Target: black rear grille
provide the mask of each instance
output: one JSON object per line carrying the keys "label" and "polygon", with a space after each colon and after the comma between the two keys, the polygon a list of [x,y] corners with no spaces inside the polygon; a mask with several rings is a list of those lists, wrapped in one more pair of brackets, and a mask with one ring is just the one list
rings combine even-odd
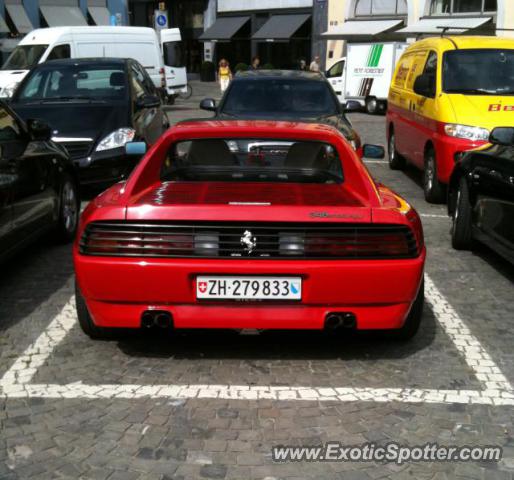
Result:
{"label": "black rear grille", "polygon": [[106,222],[93,222],[86,227],[79,245],[80,253],[84,255],[138,257],[191,258],[213,258],[294,259],[308,258],[315,259],[334,259],[413,258],[419,255],[419,246],[411,229],[406,226],[382,224],[335,224],[331,225],[258,223],[238,224],[231,223],[217,224],[207,222],[195,224],[176,223]]}
{"label": "black rear grille", "polygon": [[92,146],[92,142],[88,141],[82,141],[80,142],[61,142],[60,144],[64,146],[68,152],[72,160],[80,159],[88,156]]}

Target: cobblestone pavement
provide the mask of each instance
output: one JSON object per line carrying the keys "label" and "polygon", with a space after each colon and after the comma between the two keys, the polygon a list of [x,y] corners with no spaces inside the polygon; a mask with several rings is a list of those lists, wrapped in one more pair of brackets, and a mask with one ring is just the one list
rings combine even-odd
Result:
{"label": "cobblestone pavement", "polygon": [[[513,405],[514,359],[511,334],[514,269],[485,248],[473,253],[452,251],[449,240],[449,223],[443,206],[427,205],[422,199],[419,173],[413,170],[402,173],[390,171],[384,161],[368,161],[372,175],[408,198],[422,214],[428,248],[427,272],[427,298],[421,332],[408,344],[391,343],[382,337],[363,335],[332,337],[301,332],[240,335],[230,332],[198,332],[174,336],[125,334],[108,341],[92,342],[78,331],[73,303],[73,273],[69,246],[55,246],[49,240],[29,248],[0,268],[0,479],[234,479],[326,479],[363,480],[384,478],[397,479],[513,479],[514,467]],[[402,465],[367,463],[272,463],[271,446],[279,444],[314,445],[334,440],[350,445],[371,441],[381,445],[393,441],[408,445],[436,442],[443,445],[502,445],[504,458],[498,463],[414,463]],[[194,96],[167,109],[170,120],[210,116],[196,108],[202,96],[218,96],[216,85],[194,83]],[[350,117],[366,142],[384,144],[384,118],[355,114]]]}

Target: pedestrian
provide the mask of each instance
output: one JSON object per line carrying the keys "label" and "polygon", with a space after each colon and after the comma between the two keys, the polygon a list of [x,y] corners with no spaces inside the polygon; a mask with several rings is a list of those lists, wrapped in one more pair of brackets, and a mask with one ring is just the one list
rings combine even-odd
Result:
{"label": "pedestrian", "polygon": [[220,86],[221,92],[224,93],[228,87],[229,84],[232,78],[232,75],[228,61],[226,59],[222,58],[219,63],[218,75],[218,79]]}
{"label": "pedestrian", "polygon": [[250,69],[253,70],[258,70],[260,67],[260,60],[259,56],[254,56],[251,61]]}
{"label": "pedestrian", "polygon": [[302,71],[307,71],[307,64],[305,59],[300,59],[299,64],[299,69]]}
{"label": "pedestrian", "polygon": [[309,70],[312,72],[320,72],[320,64],[319,66],[320,57],[317,55],[316,55],[313,60],[310,64]]}

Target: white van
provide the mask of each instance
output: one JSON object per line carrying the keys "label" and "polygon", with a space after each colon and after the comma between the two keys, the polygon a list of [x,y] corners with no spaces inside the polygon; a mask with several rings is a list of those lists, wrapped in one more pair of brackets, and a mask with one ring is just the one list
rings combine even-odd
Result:
{"label": "white van", "polygon": [[186,70],[177,63],[178,42],[181,42],[180,29],[161,30],[161,40],[154,29],[142,27],[100,26],[87,26],[83,27],[58,27],[38,29],[31,32],[24,37],[10,55],[0,71],[0,97],[10,97],[17,85],[34,65],[53,59],[103,57],[133,58],[145,67],[157,88],[165,90],[167,95],[173,97],[187,88]]}
{"label": "white van", "polygon": [[358,101],[365,109],[370,114],[385,112],[391,79],[397,62],[403,52],[407,47],[407,43],[401,42],[388,42],[386,43],[348,43],[346,57],[340,59],[326,72],[326,76],[336,92],[341,103],[350,100]]}

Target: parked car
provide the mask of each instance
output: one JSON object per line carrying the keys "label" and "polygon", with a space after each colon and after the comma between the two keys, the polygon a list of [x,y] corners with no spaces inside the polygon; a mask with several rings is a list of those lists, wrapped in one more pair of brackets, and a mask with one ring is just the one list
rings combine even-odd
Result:
{"label": "parked car", "polygon": [[450,179],[448,202],[448,212],[452,219],[452,244],[455,249],[472,249],[474,239],[484,243],[514,264],[514,127],[498,127],[493,130],[490,137],[491,146],[466,153],[457,164]]}
{"label": "parked car", "polygon": [[348,102],[345,106],[340,105],[338,99],[326,78],[318,73],[280,70],[253,70],[238,73],[231,82],[219,105],[211,98],[207,98],[201,101],[200,108],[215,112],[215,118],[224,119],[247,119],[309,121],[331,125],[338,129],[352,145],[356,151],[361,147],[360,137],[353,128],[345,112],[360,110],[360,103],[353,101]]}
{"label": "parked car", "polygon": [[50,140],[51,131],[48,126],[37,120],[23,122],[4,102],[0,101],[0,260],[4,260],[22,247],[33,241],[43,234],[53,230],[57,239],[61,241],[72,241],[78,223],[79,199],[75,171],[64,148]]}
{"label": "parked car", "polygon": [[126,59],[102,58],[98,59],[76,59],[56,60],[37,65],[27,76],[16,91],[11,102],[13,109],[24,119],[39,118],[51,125],[53,140],[66,148],[78,170],[81,184],[103,186],[127,177],[135,164],[134,158],[126,156],[124,146],[128,141],[141,140],[152,146],[169,124],[155,87],[144,68],[136,60]]}
{"label": "parked car", "polygon": [[17,86],[23,79],[30,69],[40,63],[51,60],[71,58],[89,58],[108,57],[125,58],[129,56],[143,65],[158,91],[171,97],[186,91],[187,83],[186,68],[181,64],[180,51],[181,34],[178,28],[160,30],[159,36],[153,28],[139,27],[104,26],[73,26],[71,27],[56,27],[37,29],[26,35],[14,49],[0,71],[0,97],[11,97]]}
{"label": "parked car", "polygon": [[402,169],[407,161],[424,171],[424,198],[430,202],[444,202],[446,189],[457,158],[463,152],[487,143],[490,132],[495,126],[512,125],[512,112],[514,108],[514,40],[500,37],[463,36],[447,37],[443,36],[424,39],[413,44],[405,51],[398,63],[392,82],[388,100],[387,131],[389,146],[389,166],[394,169]]}
{"label": "parked car", "polygon": [[[113,186],[90,203],[83,213],[74,250],[78,320],[84,332],[92,337],[104,336],[106,327],[143,328],[157,326],[165,328],[352,329],[389,329],[406,338],[414,335],[420,323],[423,303],[423,272],[425,252],[421,222],[415,210],[389,189],[374,182],[356,153],[336,129],[322,124],[249,121],[188,122],[171,128],[142,160],[127,181]],[[384,148],[365,144],[364,152],[368,157],[383,158]],[[145,144],[129,143],[126,149],[144,151]]]}

